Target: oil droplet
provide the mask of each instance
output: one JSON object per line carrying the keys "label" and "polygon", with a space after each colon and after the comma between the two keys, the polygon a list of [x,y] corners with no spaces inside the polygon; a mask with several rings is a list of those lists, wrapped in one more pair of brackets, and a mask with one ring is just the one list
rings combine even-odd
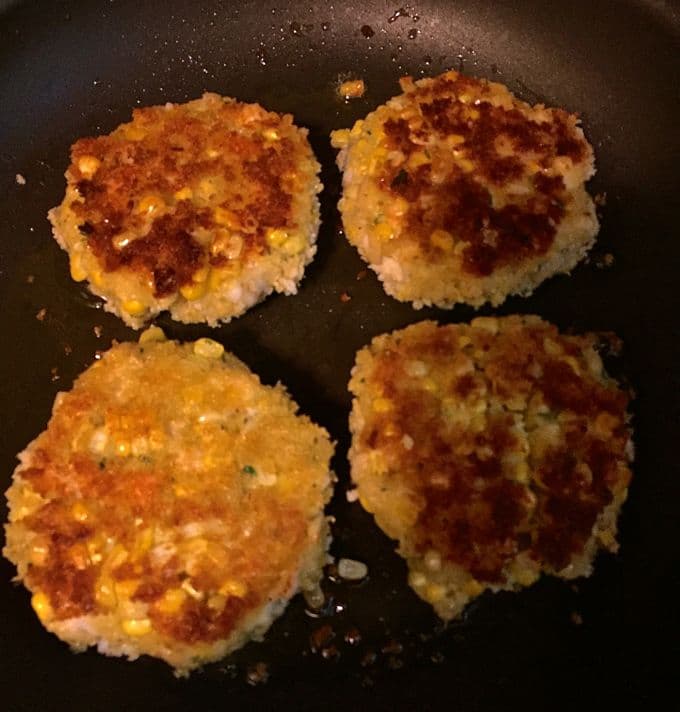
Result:
{"label": "oil droplet", "polygon": [[388,19],[388,23],[392,23],[401,17],[410,17],[408,10],[403,8],[400,8],[394,12]]}
{"label": "oil droplet", "polygon": [[256,56],[259,64],[262,66],[266,66],[268,60],[264,44],[260,44],[260,45],[256,52]]}
{"label": "oil droplet", "polygon": [[363,25],[360,30],[362,35],[366,38],[370,38],[374,36],[375,32],[374,31],[370,25]]}

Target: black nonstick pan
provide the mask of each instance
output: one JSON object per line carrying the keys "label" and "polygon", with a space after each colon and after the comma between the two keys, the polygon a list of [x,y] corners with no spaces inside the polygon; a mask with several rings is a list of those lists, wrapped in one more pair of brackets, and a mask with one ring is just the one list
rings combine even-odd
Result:
{"label": "black nonstick pan", "polygon": [[[370,577],[357,586],[326,579],[327,605],[322,615],[311,616],[296,598],[263,641],[179,681],[163,663],[147,658],[131,663],[90,653],[75,655],[42,628],[31,610],[27,591],[10,583],[15,569],[0,561],[0,708],[4,710],[326,710],[637,709],[677,687],[679,578],[680,522],[678,330],[678,164],[680,9],[662,1],[480,2],[355,3],[174,1],[0,2],[0,430],[0,486],[7,488],[18,452],[45,427],[54,398],[113,340],[132,340],[136,335],[69,279],[67,259],[52,239],[45,212],[61,200],[69,146],[78,137],[110,132],[138,106],[196,98],[207,89],[294,114],[297,123],[309,127],[313,146],[323,166],[322,224],[318,253],[296,297],[273,297],[212,335],[271,384],[281,379],[305,412],[328,429],[338,444],[334,466],[340,480],[329,513],[335,516],[333,554],[367,562]],[[547,578],[520,594],[483,595],[461,620],[445,628],[407,586],[405,565],[368,515],[346,500],[349,396],[346,387],[355,351],[377,334],[429,317],[446,323],[470,320],[472,309],[416,311],[387,297],[372,274],[357,281],[364,264],[338,231],[339,176],[329,142],[329,130],[347,126],[398,91],[397,77],[435,75],[448,67],[500,81],[528,102],[543,101],[579,112],[596,153],[598,170],[590,191],[606,194],[600,238],[590,258],[569,277],[552,278],[527,299],[510,298],[497,313],[537,313],[569,331],[614,330],[625,340],[624,352],[611,369],[635,388],[636,464],[629,498],[622,513],[620,554],[600,556],[593,577],[570,585]],[[364,98],[345,104],[335,93],[339,77],[363,77],[368,88]],[[193,339],[210,331],[159,319],[172,338]],[[323,656],[312,643],[331,638]]]}

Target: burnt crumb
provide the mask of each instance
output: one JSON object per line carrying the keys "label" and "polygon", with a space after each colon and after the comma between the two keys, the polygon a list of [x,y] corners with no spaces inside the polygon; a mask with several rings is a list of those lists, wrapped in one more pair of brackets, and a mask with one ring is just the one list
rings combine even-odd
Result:
{"label": "burnt crumb", "polygon": [[436,651],[431,654],[430,659],[432,663],[436,664],[440,664],[444,662],[444,656],[440,651]]}
{"label": "burnt crumb", "polygon": [[362,638],[360,631],[355,627],[353,627],[345,632],[344,639],[347,644],[353,646],[357,645],[361,642]]}
{"label": "burnt crumb", "polygon": [[255,686],[266,683],[269,678],[269,669],[267,664],[263,662],[258,662],[248,668],[246,675],[246,680],[249,686]]}
{"label": "burnt crumb", "polygon": [[312,652],[318,652],[327,646],[335,637],[335,633],[330,625],[327,624],[315,630],[310,636],[309,641]]}
{"label": "burnt crumb", "polygon": [[361,34],[366,38],[372,38],[375,34],[375,32],[370,25],[363,25],[360,29]]}
{"label": "burnt crumb", "polygon": [[321,650],[321,656],[324,660],[333,661],[339,659],[340,655],[338,648],[334,645],[329,645],[331,646],[326,647]]}
{"label": "burnt crumb", "polygon": [[374,665],[377,659],[377,655],[375,651],[368,649],[363,655],[360,660],[360,665],[363,667],[368,667]]}
{"label": "burnt crumb", "polygon": [[387,667],[392,670],[397,670],[402,668],[404,664],[403,660],[395,655],[390,655],[387,660]]}
{"label": "burnt crumb", "polygon": [[399,642],[391,638],[381,649],[381,653],[388,655],[397,655],[403,652],[403,645]]}
{"label": "burnt crumb", "polygon": [[576,611],[573,611],[570,615],[570,619],[573,625],[577,626],[581,626],[583,623],[583,619],[581,615],[581,614]]}

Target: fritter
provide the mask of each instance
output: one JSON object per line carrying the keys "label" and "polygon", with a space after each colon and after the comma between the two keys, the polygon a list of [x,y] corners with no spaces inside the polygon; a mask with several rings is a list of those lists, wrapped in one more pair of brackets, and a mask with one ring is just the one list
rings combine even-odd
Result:
{"label": "fritter", "polygon": [[512,316],[503,318],[477,318],[469,324],[440,326],[429,320],[377,338],[358,353],[349,388],[355,397],[349,423],[353,436],[349,459],[360,502],[389,536],[399,541],[399,553],[408,560],[410,586],[447,621],[459,615],[467,603],[485,590],[517,589],[534,583],[542,572],[566,579],[590,575],[598,548],[616,551],[617,516],[627,494],[633,450],[627,410],[630,395],[606,374],[597,349],[597,335],[561,336],[556,327],[534,316]]}
{"label": "fritter", "polygon": [[306,265],[313,258],[319,222],[319,167],[307,139],[307,130],[294,126],[292,116],[268,112],[256,104],[245,104],[213,94],[207,94],[192,102],[135,109],[132,120],[103,137],[79,139],[71,149],[71,164],[66,172],[67,190],[62,204],[48,213],[56,240],[70,255],[71,275],[75,281],[88,280],[90,290],[105,299],[105,307],[136,329],[164,309],[181,322],[206,322],[212,326],[240,315],[273,291],[294,295]]}
{"label": "fritter", "polygon": [[58,394],[48,428],[22,452],[7,495],[10,510],[4,555],[18,567],[18,577],[32,593],[32,605],[44,626],[78,651],[95,644],[101,653],[135,658],[143,653],[163,659],[181,673],[221,657],[253,638],[259,639],[297,591],[317,592],[330,536],[323,509],[331,494],[329,463],[333,448],[325,431],[300,414],[282,386],[268,387],[218,343],[205,338],[185,345],[166,340],[157,326],[141,335],[140,342],[115,345],[78,378],[71,392]]}
{"label": "fritter", "polygon": [[432,305],[447,309],[462,301],[477,307],[487,301],[497,306],[511,294],[528,294],[550,275],[571,270],[592,246],[599,227],[593,202],[583,185],[594,172],[593,152],[573,114],[539,105],[531,106],[515,98],[505,86],[451,72],[414,82],[409,76],[400,81],[404,93],[388,101],[348,130],[334,131],[332,139],[343,175],[343,193],[339,205],[347,238],[382,281],[386,292],[399,300],[412,302],[415,308]]}

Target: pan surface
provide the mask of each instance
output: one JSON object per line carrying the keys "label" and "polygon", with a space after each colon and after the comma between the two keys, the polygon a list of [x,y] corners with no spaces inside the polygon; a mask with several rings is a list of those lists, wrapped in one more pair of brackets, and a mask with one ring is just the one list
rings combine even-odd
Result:
{"label": "pan surface", "polygon": [[[7,710],[428,709],[589,709],[597,704],[650,701],[670,685],[670,663],[678,658],[678,615],[670,600],[679,594],[678,442],[679,390],[677,189],[678,61],[680,22],[679,6],[660,2],[421,2],[409,7],[369,0],[353,4],[159,1],[74,2],[51,0],[0,3],[0,368],[0,486],[7,488],[18,452],[45,427],[54,398],[113,340],[132,340],[136,335],[69,279],[66,257],[51,238],[45,212],[61,200],[69,146],[78,137],[110,132],[137,106],[197,98],[206,89],[294,114],[298,124],[309,127],[313,146],[323,166],[322,224],[318,252],[296,297],[275,296],[218,331],[158,320],[172,338],[216,337],[270,384],[281,379],[304,411],[329,430],[338,444],[334,465],[340,481],[329,511],[335,518],[332,554],[366,561],[370,578],[354,587],[327,580],[328,615],[314,618],[297,598],[264,639],[184,680],[176,680],[164,664],[147,658],[131,663],[92,653],[75,655],[37,623],[24,588],[12,585],[13,567],[0,561],[0,707]],[[530,299],[510,298],[496,313],[537,313],[566,330],[614,330],[626,344],[613,370],[635,387],[636,472],[621,522],[621,553],[599,557],[593,578],[571,586],[548,578],[520,594],[484,595],[463,619],[445,629],[407,586],[405,565],[359,504],[346,502],[349,397],[346,386],[356,350],[377,334],[429,317],[445,322],[467,321],[475,314],[470,308],[416,311],[387,297],[372,274],[357,281],[364,264],[338,231],[339,176],[327,134],[348,125],[398,91],[397,77],[434,75],[450,67],[506,83],[519,97],[577,110],[596,152],[598,172],[590,186],[593,193],[606,192],[601,233],[592,257],[569,277],[551,278]],[[351,74],[366,79],[367,95],[346,105],[335,94],[338,78]],[[309,636],[329,625],[337,654],[321,655],[310,648]],[[256,663],[265,663],[270,680],[257,684]]]}

